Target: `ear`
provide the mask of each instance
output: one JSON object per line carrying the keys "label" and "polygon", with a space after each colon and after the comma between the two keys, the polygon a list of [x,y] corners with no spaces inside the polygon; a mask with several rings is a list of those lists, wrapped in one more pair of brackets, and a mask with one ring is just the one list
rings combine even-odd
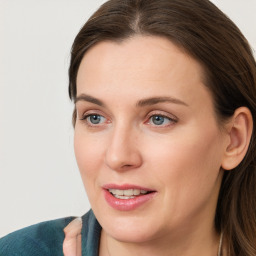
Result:
{"label": "ear", "polygon": [[251,113],[249,109],[245,107],[241,107],[237,109],[231,119],[228,123],[228,142],[226,146],[222,161],[222,168],[225,170],[230,170],[238,166],[245,156],[248,149],[252,133],[253,127],[253,122]]}

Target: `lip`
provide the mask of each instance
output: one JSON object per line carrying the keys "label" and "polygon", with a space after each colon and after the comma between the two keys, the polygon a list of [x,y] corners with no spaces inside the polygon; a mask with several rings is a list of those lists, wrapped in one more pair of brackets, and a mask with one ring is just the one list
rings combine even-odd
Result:
{"label": "lip", "polygon": [[[114,184],[108,184],[103,186],[104,197],[107,203],[113,208],[120,211],[131,211],[136,209],[153,199],[157,193],[157,192],[151,189],[135,185],[127,184],[120,185]],[[118,189],[122,190],[131,189],[137,189],[142,190],[149,191],[152,192],[144,195],[140,195],[130,199],[120,199],[113,196],[108,190],[109,189]]]}

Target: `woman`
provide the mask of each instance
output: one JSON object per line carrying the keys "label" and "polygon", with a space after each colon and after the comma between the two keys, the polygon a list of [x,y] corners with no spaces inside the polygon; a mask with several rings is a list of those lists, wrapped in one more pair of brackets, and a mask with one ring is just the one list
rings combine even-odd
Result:
{"label": "woman", "polygon": [[69,94],[75,105],[73,120],[75,130],[74,147],[77,161],[92,210],[82,217],[82,222],[78,219],[68,218],[40,224],[11,234],[0,241],[0,251],[7,255],[19,252],[23,255],[61,255],[63,245],[64,255],[161,255],[248,256],[256,255],[255,172],[256,65],[253,56],[246,40],[233,23],[208,0],[127,0],[109,0],[87,22],[76,37],[72,49],[69,73]]}

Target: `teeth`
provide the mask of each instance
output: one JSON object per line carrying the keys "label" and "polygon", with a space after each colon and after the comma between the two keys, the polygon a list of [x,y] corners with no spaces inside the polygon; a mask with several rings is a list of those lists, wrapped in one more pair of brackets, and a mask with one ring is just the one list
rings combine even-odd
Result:
{"label": "teeth", "polygon": [[113,189],[109,189],[109,192],[113,194],[116,198],[125,199],[135,198],[133,197],[141,194],[146,194],[147,192],[148,191],[137,189],[129,189],[125,190]]}
{"label": "teeth", "polygon": [[113,189],[109,189],[109,193],[110,191],[111,193],[119,196],[123,196],[124,194],[124,190]]}
{"label": "teeth", "polygon": [[123,191],[125,196],[132,196],[133,194],[133,189],[127,189],[129,190],[125,190]]}
{"label": "teeth", "polygon": [[141,192],[139,189],[133,189],[133,195],[139,195]]}

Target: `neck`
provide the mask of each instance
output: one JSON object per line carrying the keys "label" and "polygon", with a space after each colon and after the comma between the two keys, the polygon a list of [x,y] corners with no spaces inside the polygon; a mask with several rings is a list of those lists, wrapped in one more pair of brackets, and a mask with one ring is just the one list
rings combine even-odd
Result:
{"label": "neck", "polygon": [[219,245],[220,235],[216,233],[214,229],[206,235],[204,232],[193,232],[189,234],[175,234],[175,236],[165,236],[141,243],[131,243],[119,241],[109,236],[103,231],[102,232],[100,246],[100,252],[99,256],[120,256],[118,255],[126,256],[130,255],[139,256],[153,256],[157,255],[166,256],[175,256],[179,255],[186,256],[217,256],[218,252]]}

